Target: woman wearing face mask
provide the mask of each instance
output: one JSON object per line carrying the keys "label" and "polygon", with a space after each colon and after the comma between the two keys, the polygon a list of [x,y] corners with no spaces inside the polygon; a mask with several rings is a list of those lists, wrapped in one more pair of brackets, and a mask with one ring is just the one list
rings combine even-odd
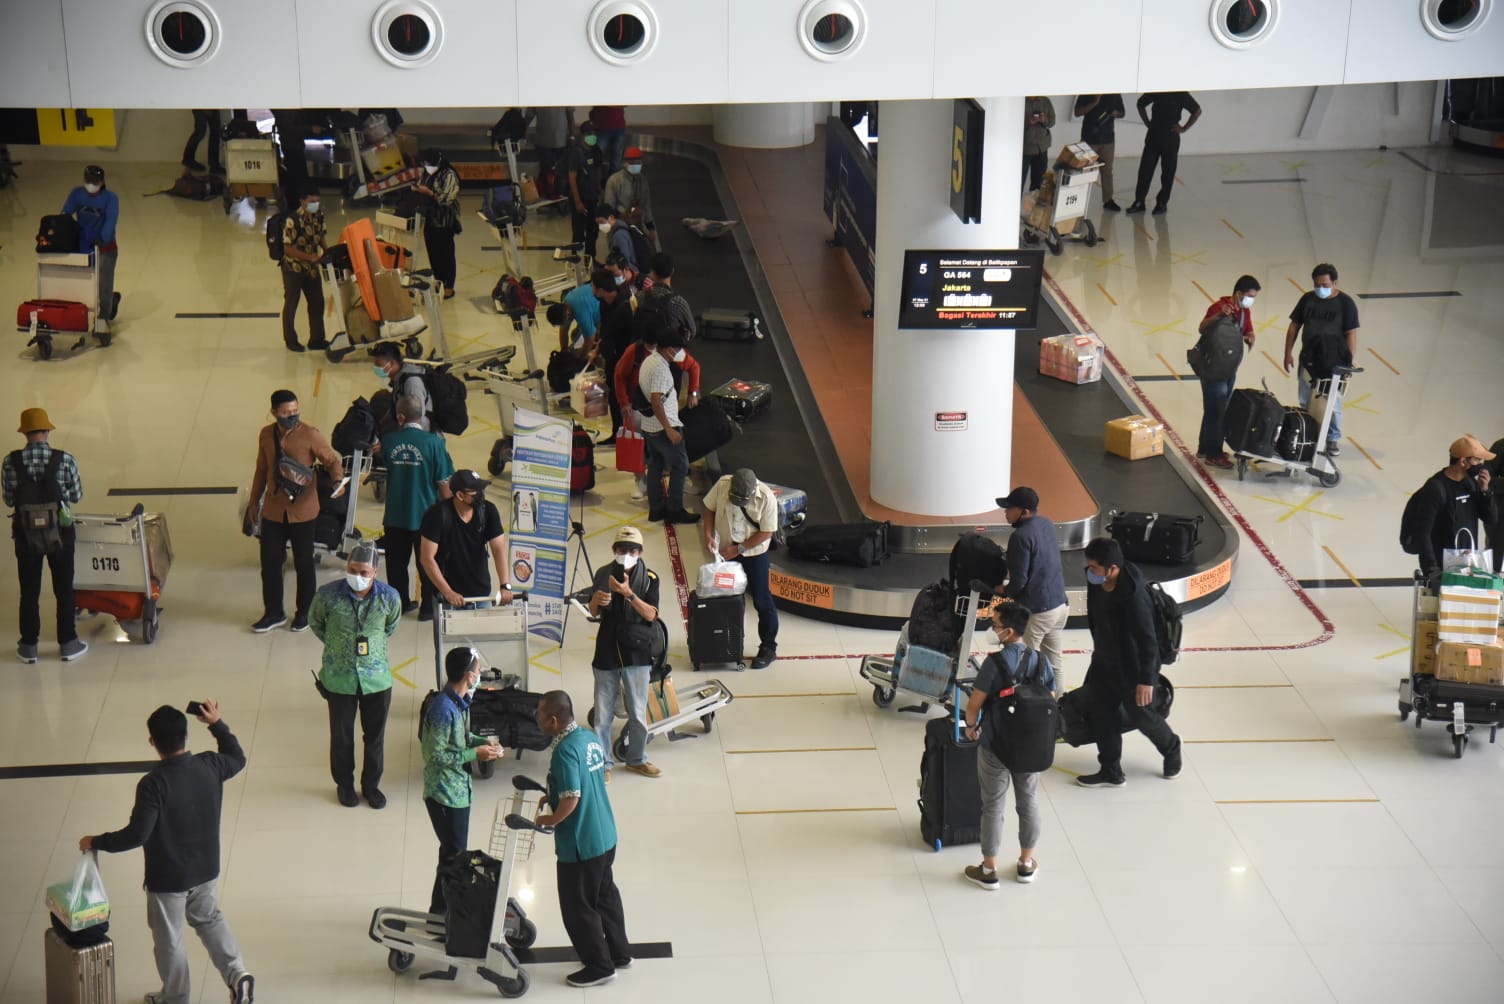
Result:
{"label": "woman wearing face mask", "polygon": [[119,300],[113,286],[118,254],[116,231],[119,214],[119,201],[117,195],[106,187],[104,170],[95,164],[84,169],[83,184],[72,189],[60,211],[62,215],[75,216],[80,228],[79,252],[94,254],[98,274],[99,318],[107,322],[114,321]]}
{"label": "woman wearing face mask", "polygon": [[646,706],[652,661],[652,639],[658,629],[652,625],[658,616],[659,578],[642,563],[643,536],[636,527],[624,526],[617,533],[612,546],[614,561],[596,571],[589,607],[591,616],[600,618],[592,667],[595,681],[596,730],[606,754],[608,782],[612,765],[611,736],[618,693],[623,690],[628,718],[626,729],[626,769],[646,777],[659,777],[662,771],[646,759]]}
{"label": "woman wearing face mask", "polygon": [[459,177],[442,151],[436,148],[427,148],[419,153],[424,176],[415,186],[415,190],[422,199],[421,211],[424,215],[424,236],[429,263],[435,278],[444,288],[443,298],[447,300],[455,295],[456,272],[455,237],[461,230],[459,215]]}
{"label": "woman wearing face mask", "polygon": [[400,620],[402,603],[395,589],[376,579],[379,555],[374,541],[361,541],[351,551],[344,578],[320,587],[313,600],[308,622],[324,646],[318,685],[328,704],[330,731],[330,768],[340,804],[348,808],[360,804],[354,785],[354,726],[357,710],[361,721],[363,750],[360,790],[373,810],[384,808],[387,800],[379,788],[384,766],[384,732],[391,701],[392,675],[389,667],[387,645]]}
{"label": "woman wearing face mask", "polygon": [[301,422],[298,399],[291,390],[277,390],[270,396],[273,422],[260,430],[255,470],[249,496],[249,509],[259,529],[264,614],[251,628],[261,634],[287,623],[283,599],[283,567],[287,548],[291,545],[296,576],[296,612],[290,629],[301,632],[309,627],[308,617],[316,586],[313,552],[315,522],[319,513],[316,479],[302,485],[302,470],[310,473],[315,461],[324,464],[337,486],[331,497],[337,498],[344,494],[342,461],[322,432]]}

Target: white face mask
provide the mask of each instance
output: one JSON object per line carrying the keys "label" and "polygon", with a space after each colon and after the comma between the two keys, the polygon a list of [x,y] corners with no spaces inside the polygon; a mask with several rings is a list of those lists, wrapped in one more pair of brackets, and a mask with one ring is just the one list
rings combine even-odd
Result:
{"label": "white face mask", "polygon": [[1335,291],[1333,287],[1316,287],[1314,291],[1318,298],[1326,299],[1333,295]]}
{"label": "white face mask", "polygon": [[92,183],[86,183],[84,186],[86,190],[89,194],[97,194],[101,191],[102,187],[101,185]]}
{"label": "white face mask", "polygon": [[639,560],[638,555],[631,553],[617,555],[616,559],[623,569],[629,572],[633,569]]}
{"label": "white face mask", "polygon": [[308,202],[306,210],[309,214],[317,214],[320,210],[320,202],[316,200]]}
{"label": "white face mask", "polygon": [[357,575],[353,573],[346,573],[345,579],[350,588],[357,593],[363,593],[370,588],[373,582],[373,577]]}
{"label": "white face mask", "polygon": [[598,224],[598,229],[600,233],[605,234],[609,233],[612,225],[608,222],[602,222]]}
{"label": "white face mask", "polygon": [[679,347],[671,356],[671,361],[675,363],[681,363],[685,360],[687,353],[685,349]]}
{"label": "white face mask", "polygon": [[438,166],[425,164],[424,169],[425,173],[430,176],[436,173]]}
{"label": "white face mask", "polygon": [[1241,307],[1245,309],[1251,309],[1255,302],[1255,297],[1243,296],[1240,301]]}
{"label": "white face mask", "polygon": [[641,173],[642,165],[638,164],[627,164],[625,166],[628,173],[632,175],[637,175]]}

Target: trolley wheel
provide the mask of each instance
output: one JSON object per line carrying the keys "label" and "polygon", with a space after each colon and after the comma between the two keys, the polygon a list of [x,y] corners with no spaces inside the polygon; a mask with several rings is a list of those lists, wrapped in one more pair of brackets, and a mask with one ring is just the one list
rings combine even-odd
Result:
{"label": "trolley wheel", "polygon": [[1052,227],[1045,238],[1045,244],[1050,253],[1055,256],[1059,256],[1063,251],[1063,241],[1057,230]]}
{"label": "trolley wheel", "polygon": [[108,331],[95,331],[94,336],[97,344],[102,347],[108,347],[112,341],[112,332]]}
{"label": "trolley wheel", "polygon": [[404,340],[403,345],[405,356],[410,359],[416,359],[421,358],[423,354],[423,350],[421,342],[416,336],[411,336]]}
{"label": "trolley wheel", "polygon": [[520,920],[517,932],[506,937],[507,944],[514,949],[528,949],[535,943],[537,935],[537,928],[535,923],[528,919],[524,918]]}
{"label": "trolley wheel", "polygon": [[896,687],[889,687],[873,686],[873,701],[876,706],[880,708],[885,708],[891,705],[896,697]]}
{"label": "trolley wheel", "polygon": [[160,618],[160,609],[155,600],[148,599],[144,604],[141,621],[142,625],[142,639],[144,644],[152,644],[157,637]]}
{"label": "trolley wheel", "polygon": [[415,954],[401,951],[392,947],[389,951],[387,962],[388,967],[392,972],[400,974],[407,971],[413,964],[415,960]]}
{"label": "trolley wheel", "polygon": [[341,362],[354,348],[334,349],[332,348],[325,351],[326,358],[329,362],[337,364]]}
{"label": "trolley wheel", "polygon": [[529,988],[530,980],[525,970],[519,968],[515,977],[511,978],[497,976],[494,982],[502,996],[509,999],[523,996]]}
{"label": "trolley wheel", "polygon": [[1407,721],[1413,709],[1411,705],[1403,703],[1398,704],[1401,723]]}
{"label": "trolley wheel", "polygon": [[1027,245],[1033,245],[1039,243],[1039,236],[1030,229],[1026,227],[1023,232],[1022,237],[1023,243]]}
{"label": "trolley wheel", "polygon": [[40,359],[47,360],[51,358],[53,354],[53,347],[51,337],[38,335],[36,343],[37,354]]}
{"label": "trolley wheel", "polygon": [[715,717],[715,712],[710,712],[701,716],[700,720],[703,726],[705,734],[709,734],[712,730]]}
{"label": "trolley wheel", "polygon": [[1468,736],[1464,733],[1454,733],[1452,737],[1454,752],[1454,758],[1459,759],[1462,757],[1468,742]]}
{"label": "trolley wheel", "polygon": [[612,751],[613,755],[618,761],[625,762],[627,754],[627,742],[625,728],[612,745]]}
{"label": "trolley wheel", "polygon": [[1319,475],[1319,482],[1323,487],[1328,488],[1337,486],[1341,480],[1340,470],[1333,469],[1332,471],[1323,473]]}
{"label": "trolley wheel", "polygon": [[1245,479],[1248,467],[1248,462],[1246,458],[1240,456],[1236,458],[1235,465],[1237,480],[1242,481]]}
{"label": "trolley wheel", "polygon": [[1098,242],[1098,237],[1096,229],[1093,223],[1088,219],[1083,219],[1085,234],[1083,241],[1087,248],[1095,247]]}

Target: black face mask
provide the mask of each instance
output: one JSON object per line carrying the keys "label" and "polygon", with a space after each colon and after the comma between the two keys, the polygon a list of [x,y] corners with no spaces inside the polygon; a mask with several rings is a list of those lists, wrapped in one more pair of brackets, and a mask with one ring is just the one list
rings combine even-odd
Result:
{"label": "black face mask", "polygon": [[277,416],[276,420],[279,426],[285,431],[290,431],[299,424],[300,418],[299,413],[287,416]]}

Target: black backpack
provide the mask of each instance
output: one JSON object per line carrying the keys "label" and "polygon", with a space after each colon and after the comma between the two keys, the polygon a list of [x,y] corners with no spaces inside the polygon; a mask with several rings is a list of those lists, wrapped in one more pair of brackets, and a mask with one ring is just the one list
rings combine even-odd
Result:
{"label": "black backpack", "polygon": [[1053,765],[1054,751],[1059,731],[1060,707],[1053,695],[1038,679],[1041,656],[1037,651],[1026,649],[1007,686],[994,694],[989,694],[983,712],[992,723],[992,752],[1011,772],[1032,773],[1047,770]]}
{"label": "black backpack", "polygon": [[917,645],[945,653],[954,653],[959,644],[960,626],[954,611],[954,593],[947,582],[942,581],[927,585],[918,592],[913,603],[908,624],[908,637],[911,645]]}
{"label": "black backpack", "polygon": [[1334,369],[1338,366],[1349,366],[1353,361],[1347,345],[1346,336],[1340,332],[1316,335],[1304,347],[1301,361],[1312,377],[1316,380],[1329,380],[1333,375]]}
{"label": "black backpack", "polygon": [[515,142],[520,142],[526,137],[527,125],[526,117],[520,109],[514,107],[508,109],[493,126],[491,130],[492,139],[498,143],[508,140]]}
{"label": "black backpack", "polygon": [[1183,632],[1182,613],[1179,606],[1162,588],[1158,583],[1149,583],[1148,588],[1154,616],[1154,626],[1161,664],[1165,665],[1172,664],[1177,660],[1181,645]]}
{"label": "black backpack", "polygon": [[577,423],[573,425],[571,452],[570,483],[570,493],[579,493],[591,490],[595,487],[594,440],[587,429]]}
{"label": "black backpack", "polygon": [[648,271],[653,256],[655,252],[649,237],[641,228],[623,221],[632,243],[634,263],[638,272],[643,273]]}
{"label": "black backpack", "polygon": [[1399,542],[1402,549],[1406,554],[1419,555],[1421,544],[1430,528],[1419,525],[1423,497],[1432,490],[1434,478],[1428,480],[1421,488],[1410,496],[1405,505],[1400,522]]}
{"label": "black backpack", "polygon": [[[952,549],[949,561],[949,580],[954,586],[959,598],[964,598],[971,590],[973,581],[979,581],[987,586],[987,592],[1002,584],[1007,578],[1007,568],[1004,554],[999,544],[991,538],[969,530],[961,535]],[[984,593],[983,600],[989,598]]]}
{"label": "black backpack", "polygon": [[36,253],[73,253],[79,250],[81,234],[78,222],[72,215],[56,214],[42,217],[36,239]]}
{"label": "black backpack", "polygon": [[435,366],[424,366],[422,378],[430,398],[431,409],[428,416],[435,431],[457,436],[463,434],[468,427],[467,389],[463,381],[452,373],[447,363]]}
{"label": "black backpack", "polygon": [[279,212],[270,215],[267,220],[265,235],[267,249],[270,259],[275,262],[283,262],[285,255],[284,238],[287,213]]}
{"label": "black backpack", "polygon": [[14,535],[19,547],[30,555],[52,555],[62,550],[61,513],[63,498],[57,478],[63,455],[62,451],[53,449],[45,469],[39,477],[33,478],[26,468],[20,451],[13,451],[8,457],[16,479],[13,523]]}
{"label": "black backpack", "polygon": [[334,450],[344,456],[350,455],[357,449],[368,454],[379,437],[377,416],[374,408],[366,398],[358,397],[350,406],[344,416],[333,429],[330,440]]}

